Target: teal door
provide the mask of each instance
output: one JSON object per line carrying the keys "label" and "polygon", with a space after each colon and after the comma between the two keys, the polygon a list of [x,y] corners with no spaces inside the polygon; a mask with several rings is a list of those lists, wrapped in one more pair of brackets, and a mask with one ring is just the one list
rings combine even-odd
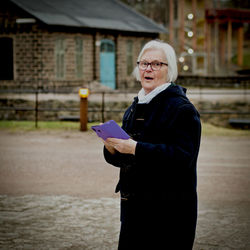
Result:
{"label": "teal door", "polygon": [[105,39],[101,41],[100,60],[100,80],[102,84],[109,87],[113,89],[115,89],[115,49],[114,42],[110,40]]}

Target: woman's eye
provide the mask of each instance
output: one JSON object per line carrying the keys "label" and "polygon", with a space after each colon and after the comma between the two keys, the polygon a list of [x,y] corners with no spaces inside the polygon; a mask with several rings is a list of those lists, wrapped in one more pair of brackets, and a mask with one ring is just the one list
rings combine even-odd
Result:
{"label": "woman's eye", "polygon": [[160,63],[158,62],[154,62],[153,65],[156,66],[160,66]]}

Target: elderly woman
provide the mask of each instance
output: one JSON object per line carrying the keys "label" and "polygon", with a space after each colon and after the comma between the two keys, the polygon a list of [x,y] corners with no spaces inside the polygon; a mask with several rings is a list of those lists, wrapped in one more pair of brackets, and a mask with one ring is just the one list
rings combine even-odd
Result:
{"label": "elderly woman", "polygon": [[127,110],[124,115],[122,128],[132,137],[127,140],[108,138],[104,143],[104,157],[108,163],[120,168],[120,178],[115,191],[121,193],[121,226],[118,249],[144,249],[156,249],[185,250],[192,249],[195,235],[197,215],[196,168],[200,142],[201,126],[198,112],[185,95],[186,90],[174,83],[177,77],[177,66],[175,53],[172,47],[166,43],[154,40],[147,43],[140,52],[134,74],[141,83],[142,88],[132,104]]}

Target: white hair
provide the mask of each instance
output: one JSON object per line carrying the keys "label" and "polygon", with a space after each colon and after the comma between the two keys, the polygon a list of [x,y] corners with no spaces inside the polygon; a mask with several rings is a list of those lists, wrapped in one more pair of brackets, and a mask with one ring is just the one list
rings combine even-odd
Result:
{"label": "white hair", "polygon": [[[140,61],[141,58],[145,51],[151,49],[159,49],[164,51],[167,61],[168,65],[168,69],[167,78],[168,82],[174,82],[177,78],[178,74],[177,65],[176,55],[174,49],[168,43],[158,40],[152,40],[145,44],[140,53],[138,57],[137,62]],[[133,72],[133,76],[139,81],[141,81],[138,67],[135,67]]]}

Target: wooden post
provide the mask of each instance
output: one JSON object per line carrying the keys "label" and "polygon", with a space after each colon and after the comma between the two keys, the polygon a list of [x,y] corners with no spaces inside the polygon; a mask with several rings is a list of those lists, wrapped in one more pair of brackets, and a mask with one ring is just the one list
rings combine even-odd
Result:
{"label": "wooden post", "polygon": [[[205,71],[208,76],[210,72],[211,55],[210,53],[211,51],[211,40],[210,35],[211,37],[210,30],[210,25],[206,17],[206,13],[205,15],[205,19],[204,32],[205,35],[204,40],[204,50],[206,54],[206,61],[205,59],[206,65],[206,69]],[[205,10],[209,8],[211,3],[211,1],[207,0],[204,1],[204,6]]]}
{"label": "wooden post", "polygon": [[219,67],[220,69],[219,64],[219,25],[218,20],[215,19],[214,26],[214,70],[217,74],[219,71]]}
{"label": "wooden post", "polygon": [[80,131],[87,131],[88,115],[88,100],[89,90],[86,88],[81,88],[80,90],[79,88],[80,104]]}
{"label": "wooden post", "polygon": [[238,66],[242,66],[243,64],[243,41],[244,37],[243,26],[240,26],[238,29],[238,36],[237,51],[238,52],[237,61]]}
{"label": "wooden post", "polygon": [[232,50],[232,23],[229,19],[228,23],[227,32],[227,65],[229,68],[231,64]]}
{"label": "wooden post", "polygon": [[197,49],[197,36],[196,32],[197,34],[196,29],[196,12],[197,4],[196,0],[192,0],[192,8],[193,18],[192,29],[193,33],[192,42],[192,46],[195,53]]}
{"label": "wooden post", "polygon": [[205,38],[206,44],[207,60],[207,73],[210,73],[211,71],[211,24],[206,21],[206,40]]}
{"label": "wooden post", "polygon": [[174,43],[174,29],[173,25],[174,19],[174,15],[173,0],[169,0],[169,41],[172,46]]}
{"label": "wooden post", "polygon": [[225,63],[225,30],[222,28],[220,31],[220,65],[223,65],[224,67]]}
{"label": "wooden post", "polygon": [[87,131],[87,118],[88,102],[87,98],[80,98],[80,130],[83,131]]}
{"label": "wooden post", "polygon": [[180,0],[178,1],[179,5],[178,7],[179,17],[180,28],[179,31],[179,38],[180,44],[179,49],[180,47],[180,53],[184,51],[184,44],[185,40],[184,42],[185,37],[184,28],[184,0]]}

